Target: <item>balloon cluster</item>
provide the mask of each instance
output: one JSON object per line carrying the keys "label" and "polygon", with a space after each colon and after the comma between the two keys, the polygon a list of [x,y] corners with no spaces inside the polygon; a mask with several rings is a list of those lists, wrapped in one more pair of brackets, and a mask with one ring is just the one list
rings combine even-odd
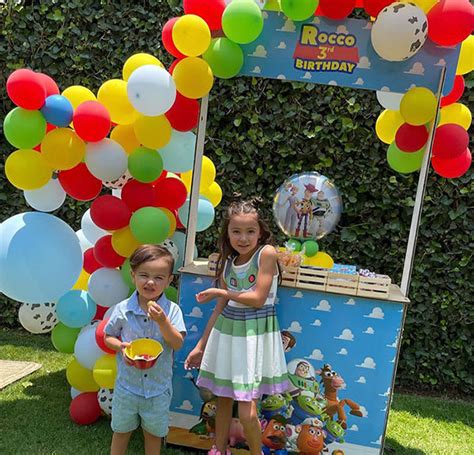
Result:
{"label": "balloon cluster", "polygon": [[[414,87],[404,94],[381,91],[377,91],[377,98],[379,102],[385,109],[379,116],[376,123],[376,133],[380,140],[389,145],[387,156],[388,163],[396,171],[402,173],[410,173],[420,169],[429,135],[430,124],[434,119],[437,107],[437,101],[435,96],[428,88]],[[471,164],[472,159],[469,147],[469,137],[468,130],[472,121],[472,115],[468,107],[458,102],[464,91],[464,80],[463,75],[474,70],[474,61],[472,57],[474,49],[474,36],[469,36],[462,44],[454,83],[450,92],[445,96],[441,98],[441,107],[438,122],[435,129],[431,163],[435,172],[444,178],[456,178],[466,174]]]}
{"label": "balloon cluster", "polygon": [[[4,134],[9,143],[17,149],[6,158],[5,173],[11,184],[23,191],[27,203],[39,212],[26,212],[7,219],[0,225],[0,292],[22,303],[19,313],[20,324],[33,333],[51,332],[52,343],[59,352],[74,353],[74,358],[67,370],[68,381],[75,392],[70,409],[72,419],[79,424],[91,423],[101,414],[99,403],[109,401],[116,373],[115,356],[103,343],[103,328],[113,306],[129,296],[133,287],[128,258],[139,245],[146,243],[163,244],[175,257],[175,271],[183,264],[185,235],[181,230],[187,223],[196,137],[192,130],[198,125],[199,99],[212,87],[212,72],[203,91],[203,78],[193,73],[195,65],[209,66],[204,60],[193,57],[186,58],[169,73],[153,55],[139,53],[130,57],[123,66],[122,79],[111,79],[102,84],[97,93],[77,84],[62,91],[50,76],[27,69],[17,69],[7,79],[7,93],[16,106],[4,119]],[[216,169],[211,160],[204,155],[203,160],[197,220],[198,232],[207,229],[214,221],[214,209],[221,201],[222,191],[216,180]],[[79,201],[91,201],[91,206],[82,216],[81,229],[76,233],[63,221],[49,213],[61,207],[67,196]],[[189,40],[186,29],[181,31],[182,21],[175,30],[175,41],[183,52],[194,54],[200,40],[195,37]],[[169,298],[176,300],[176,288],[170,287],[166,292]],[[194,15],[192,21],[206,25],[203,20]],[[112,190],[112,194],[103,194],[104,187]]]}

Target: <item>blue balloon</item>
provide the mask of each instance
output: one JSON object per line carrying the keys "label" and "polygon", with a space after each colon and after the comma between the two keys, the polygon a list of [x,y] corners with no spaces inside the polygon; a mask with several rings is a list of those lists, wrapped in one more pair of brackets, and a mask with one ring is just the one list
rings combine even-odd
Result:
{"label": "blue balloon", "polygon": [[63,221],[50,214],[39,212],[25,212],[14,216],[4,221],[0,226],[0,292],[15,300],[26,303],[55,302],[64,294],[73,287],[81,272],[82,268],[83,258],[79,241],[73,229]]}
{"label": "blue balloon", "polygon": [[[214,218],[215,213],[213,205],[205,198],[200,198],[198,204],[197,224],[196,229],[197,233],[205,230],[212,225]],[[179,218],[183,225],[187,226],[188,222],[189,204],[189,197],[178,211]]]}
{"label": "blue balloon", "polygon": [[73,107],[69,100],[65,97],[61,95],[52,95],[46,98],[45,103],[41,109],[41,111],[47,122],[53,125],[60,127],[67,127],[71,123],[73,116]]}
{"label": "blue balloon", "polygon": [[[186,234],[180,231],[176,231],[170,240],[174,242],[178,249],[178,258],[175,262],[175,267],[174,265],[173,273],[177,273],[179,268],[183,267],[184,259],[184,254],[186,238]],[[196,259],[198,256],[198,251],[196,246],[194,246],[193,259]]]}
{"label": "blue balloon", "polygon": [[56,308],[56,313],[59,320],[65,325],[72,328],[79,328],[84,326],[91,322],[95,315],[97,307],[96,303],[88,293],[88,292],[80,290],[71,290],[62,296],[57,303]]}
{"label": "blue balloon", "polygon": [[188,171],[193,168],[196,138],[194,133],[190,132],[181,132],[173,130],[170,140],[165,147],[158,150],[163,160],[163,166],[167,171],[180,173]]}

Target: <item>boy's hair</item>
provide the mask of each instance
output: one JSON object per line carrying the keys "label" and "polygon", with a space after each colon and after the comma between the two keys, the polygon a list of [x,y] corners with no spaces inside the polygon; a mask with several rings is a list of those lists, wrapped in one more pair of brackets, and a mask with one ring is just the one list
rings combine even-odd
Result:
{"label": "boy's hair", "polygon": [[258,243],[260,245],[273,244],[273,236],[268,225],[264,219],[263,219],[258,207],[260,201],[257,197],[249,200],[241,200],[239,199],[232,202],[224,213],[224,221],[222,225],[218,240],[219,254],[218,266],[216,270],[216,276],[220,278],[223,274],[225,262],[227,258],[238,254],[231,245],[228,234],[228,228],[232,215],[251,214],[256,214],[261,236]]}
{"label": "boy's hair", "polygon": [[133,253],[130,258],[130,266],[133,272],[142,264],[151,261],[162,258],[168,262],[170,269],[170,276],[173,272],[174,264],[174,258],[167,248],[161,245],[148,244],[144,244],[137,248]]}

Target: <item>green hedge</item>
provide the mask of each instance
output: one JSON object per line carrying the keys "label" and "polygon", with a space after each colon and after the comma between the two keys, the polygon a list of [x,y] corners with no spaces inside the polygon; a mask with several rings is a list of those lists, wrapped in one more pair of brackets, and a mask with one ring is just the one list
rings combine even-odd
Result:
{"label": "green hedge", "polygon": [[[374,126],[380,108],[371,92],[259,79],[237,78],[230,81],[218,81],[211,93],[205,153],[217,164],[219,182],[224,189],[224,200],[236,190],[246,195],[262,195],[265,199],[269,217],[273,193],[286,177],[296,172],[317,170],[334,180],[344,196],[344,213],[338,230],[320,243],[339,263],[357,264],[390,275],[396,283],[400,280],[418,175],[403,176],[390,171],[385,158],[386,146],[375,137]],[[472,194],[473,182],[472,173],[451,182],[430,172],[410,295],[412,302],[408,310],[398,377],[399,385],[420,390],[473,392],[472,361],[472,330],[473,310],[468,297],[474,295],[472,270],[469,266],[472,255]],[[81,84],[95,90],[107,79],[120,77],[122,65],[128,56],[139,51],[155,54],[167,65],[171,59],[161,47],[160,31],[167,19],[180,13],[177,1],[98,1],[76,0],[70,1],[25,2],[22,6],[0,6],[1,29],[0,50],[0,86],[4,88],[7,76],[14,68],[26,66],[48,73],[64,88],[73,84]],[[27,209],[22,194],[6,181],[1,161],[0,168],[0,220]],[[68,198],[67,203],[57,213],[75,229],[79,228],[81,215],[89,204],[77,203]],[[2,297],[0,301],[1,325],[17,326],[16,304]],[[201,254],[206,255],[214,250],[216,229],[211,229],[197,238]],[[0,117],[4,117],[12,106],[3,88],[0,92]],[[11,148],[0,134],[1,154],[6,157]]]}

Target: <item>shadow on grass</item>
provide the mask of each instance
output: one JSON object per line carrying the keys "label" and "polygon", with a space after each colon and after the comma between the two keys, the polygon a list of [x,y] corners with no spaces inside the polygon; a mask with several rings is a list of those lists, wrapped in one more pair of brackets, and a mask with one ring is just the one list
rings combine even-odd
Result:
{"label": "shadow on grass", "polygon": [[49,351],[54,350],[51,340],[50,333],[46,334],[37,334],[37,335],[25,332],[23,329],[15,329],[17,330],[1,328],[0,331],[0,345],[10,345],[16,347],[34,348],[38,350]]}
{"label": "shadow on grass", "polygon": [[395,440],[391,438],[386,438],[385,443],[384,451],[384,455],[426,455],[426,452],[419,449],[409,448],[405,447],[400,444]]}

